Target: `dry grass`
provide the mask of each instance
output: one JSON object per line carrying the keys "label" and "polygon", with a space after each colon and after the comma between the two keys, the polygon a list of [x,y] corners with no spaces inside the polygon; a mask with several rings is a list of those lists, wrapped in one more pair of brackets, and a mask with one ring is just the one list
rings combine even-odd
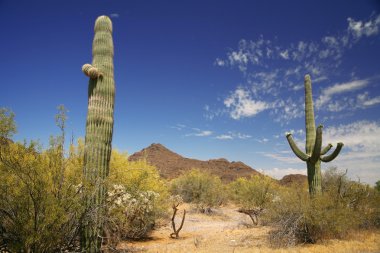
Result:
{"label": "dry grass", "polygon": [[220,208],[214,215],[207,215],[196,213],[187,206],[188,214],[182,231],[179,239],[172,239],[168,237],[172,231],[169,224],[158,229],[153,232],[149,240],[134,242],[124,242],[120,244],[120,249],[131,249],[135,252],[147,252],[168,253],[191,252],[217,253],[232,252],[267,253],[271,252],[278,253],[310,253],[333,252],[333,253],[380,252],[380,231],[369,231],[352,234],[349,240],[330,240],[320,244],[310,245],[303,245],[291,248],[281,249],[276,249],[270,248],[268,240],[268,234],[272,228],[267,226],[254,227],[250,226],[251,222],[248,216],[237,212],[237,208],[232,206]]}

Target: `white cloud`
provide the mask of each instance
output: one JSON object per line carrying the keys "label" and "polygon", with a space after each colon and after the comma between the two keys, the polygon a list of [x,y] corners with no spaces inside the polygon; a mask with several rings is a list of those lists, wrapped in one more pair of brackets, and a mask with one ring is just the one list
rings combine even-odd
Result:
{"label": "white cloud", "polygon": [[288,60],[289,58],[289,54],[288,50],[283,50],[285,51],[280,52],[280,56],[284,59]]}
{"label": "white cloud", "polygon": [[227,62],[219,58],[216,59],[214,64],[218,66],[222,67],[227,65]]}
{"label": "white cloud", "polygon": [[[315,106],[316,104],[316,108],[320,108],[324,105],[330,102],[330,101],[334,95],[349,92],[366,87],[368,83],[368,80],[364,79],[365,80],[357,80],[345,83],[337,84],[336,84],[328,88],[323,90],[322,93],[316,101]],[[338,111],[336,110],[331,110],[334,111]]]}
{"label": "white cloud", "polygon": [[[262,35],[255,40],[240,40],[236,49],[232,49],[227,53],[225,58],[216,58],[215,65],[237,67],[242,73],[248,87],[244,89],[237,87],[223,102],[227,110],[218,110],[216,114],[209,113],[204,117],[213,118],[227,113],[234,119],[253,116],[267,109],[276,121],[286,125],[290,120],[304,116],[304,101],[297,100],[293,97],[295,93],[300,94],[303,87],[302,81],[304,74],[310,73],[314,84],[328,79],[332,80],[341,74],[340,67],[343,61],[344,54],[360,41],[357,38],[378,35],[380,27],[380,15],[370,17],[367,21],[358,21],[351,18],[347,19],[347,26],[335,34],[330,34],[313,41],[295,41],[287,45],[280,44],[278,39],[271,40],[265,39]],[[379,97],[367,98],[364,102],[354,98],[355,94],[349,94],[350,91],[366,88],[370,79],[363,79],[345,83],[339,83],[322,91],[321,95],[315,101],[316,108],[331,112],[350,111],[379,104]],[[345,96],[336,96],[341,94]]]}
{"label": "white cloud", "polygon": [[207,130],[203,131],[202,131],[198,133],[195,133],[194,136],[200,136],[201,137],[213,135],[211,134],[214,132]]}
{"label": "white cloud", "polygon": [[113,13],[109,15],[111,16],[109,17],[114,18],[119,18],[120,15],[117,13]]}
{"label": "white cloud", "polygon": [[324,139],[332,143],[337,142],[342,142],[345,144],[345,148],[354,151],[379,151],[378,155],[380,156],[380,138],[376,138],[380,136],[380,123],[371,121],[358,121],[353,123],[345,125],[341,125],[334,127],[330,127],[324,130]]}
{"label": "white cloud", "polygon": [[249,135],[240,133],[236,133],[235,136],[239,139],[243,139],[243,140],[251,138],[253,136]]}
{"label": "white cloud", "polygon": [[257,72],[249,74],[248,79],[248,83],[252,84],[251,85],[251,90],[255,95],[260,94],[269,94],[273,95],[276,94],[278,86],[282,83],[277,80],[278,78],[278,70],[272,70],[274,71],[264,72]]}
{"label": "white cloud", "polygon": [[230,135],[224,134],[220,135],[219,135],[215,137],[216,139],[223,140],[231,140],[234,138]]}
{"label": "white cloud", "polygon": [[237,132],[233,132],[231,131],[226,134],[222,134],[215,137],[216,139],[223,140],[229,140],[238,139],[245,140],[251,138],[252,136],[250,135]]}
{"label": "white cloud", "polygon": [[186,128],[186,125],[182,124],[177,124],[174,126],[169,127],[180,131],[185,128]]}
{"label": "white cloud", "polygon": [[376,97],[363,102],[363,105],[366,106],[371,106],[377,104],[379,104],[380,102],[380,96],[378,96]]}
{"label": "white cloud", "polygon": [[316,83],[329,79],[325,76],[321,76],[312,80],[313,83]]}
{"label": "white cloud", "polygon": [[232,51],[228,56],[229,63],[231,66],[236,65],[238,65],[240,70],[244,72],[247,69],[248,59],[249,56],[248,53],[244,52],[241,50],[237,51]]}
{"label": "white cloud", "polygon": [[300,90],[304,88],[304,85],[302,84],[298,84],[300,85],[295,85],[293,86],[293,90],[296,91]]}
{"label": "white cloud", "polygon": [[303,116],[304,114],[304,105],[302,99],[304,98],[302,98],[297,101],[295,101],[291,98],[289,98],[285,100],[279,100],[274,103],[273,104],[271,114],[276,115],[275,121],[280,123],[283,125],[285,125],[289,123],[291,119],[299,118]]}
{"label": "white cloud", "polygon": [[335,47],[339,46],[339,42],[338,39],[333,36],[327,36],[323,38],[322,41],[330,47]]}
{"label": "white cloud", "polygon": [[343,152],[332,162],[324,165],[325,167],[336,166],[342,169],[348,169],[349,174],[352,179],[357,179],[357,177],[371,184],[380,179],[379,160],[380,162],[380,122],[370,121],[358,121],[350,124],[337,126],[333,127],[330,127],[324,130],[324,137],[325,143],[331,143],[335,145],[338,142],[344,142]]}
{"label": "white cloud", "polygon": [[256,139],[257,142],[261,143],[265,143],[269,142],[269,139],[265,138],[261,138],[263,139]]}
{"label": "white cloud", "polygon": [[373,98],[369,98],[369,93],[367,92],[360,94],[357,97],[357,104],[358,106],[363,108],[373,106],[377,104],[380,104],[380,96],[375,97]]}
{"label": "white cloud", "polygon": [[212,131],[208,130],[202,130],[198,128],[190,128],[194,131],[191,133],[189,133],[184,136],[188,137],[192,136],[201,137],[207,137],[212,135],[213,133]]}
{"label": "white cloud", "polygon": [[269,108],[271,106],[265,102],[252,99],[250,92],[240,87],[238,87],[231,95],[224,100],[224,105],[229,109],[230,117],[234,119],[239,119],[245,117],[251,117]]}
{"label": "white cloud", "polygon": [[362,37],[363,36],[367,36],[367,37],[375,35],[377,35],[379,31],[380,23],[380,15],[376,16],[378,17],[373,17],[368,21],[367,22],[361,21],[356,21],[352,18],[348,18],[347,20],[349,24],[348,30],[354,37],[358,39]]}

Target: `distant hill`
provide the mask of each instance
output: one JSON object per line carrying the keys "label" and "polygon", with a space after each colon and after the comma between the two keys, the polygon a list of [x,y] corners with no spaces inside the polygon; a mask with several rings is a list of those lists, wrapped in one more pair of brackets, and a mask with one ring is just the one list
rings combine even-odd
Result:
{"label": "distant hill", "polygon": [[284,176],[280,181],[279,179],[279,184],[285,186],[289,186],[294,184],[301,185],[307,185],[307,177],[306,175],[298,174],[291,174]]}
{"label": "distant hill", "polygon": [[176,178],[185,172],[190,170],[196,168],[209,173],[220,177],[223,182],[230,182],[239,177],[247,177],[260,173],[249,166],[241,162],[230,162],[224,158],[204,161],[182,157],[182,156],[168,149],[160,144],[151,144],[149,147],[145,148],[140,151],[135,153],[129,157],[129,161],[135,161],[143,159],[146,159],[148,163],[156,167],[163,178],[170,179]]}

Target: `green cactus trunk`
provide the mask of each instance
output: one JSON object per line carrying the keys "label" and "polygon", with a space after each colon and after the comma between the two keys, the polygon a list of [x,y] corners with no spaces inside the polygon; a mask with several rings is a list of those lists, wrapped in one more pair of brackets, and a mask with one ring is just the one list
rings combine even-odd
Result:
{"label": "green cactus trunk", "polygon": [[305,153],[298,148],[293,139],[291,134],[286,135],[288,141],[291,148],[297,157],[306,162],[307,166],[307,170],[309,190],[310,196],[314,196],[320,194],[322,190],[321,161],[325,162],[329,162],[336,158],[340,151],[343,146],[343,143],[338,143],[337,147],[332,154],[322,157],[324,155],[331,149],[332,145],[328,144],[325,148],[322,149],[322,130],[323,126],[321,124],[316,130],[315,124],[314,111],[313,107],[311,79],[309,75],[305,75],[305,114],[306,136],[306,142]]}
{"label": "green cactus trunk", "polygon": [[305,114],[306,136],[306,153],[307,155],[311,155],[312,151],[313,151],[315,142],[316,134],[315,121],[313,103],[312,97],[312,93],[311,80],[309,75],[306,75],[305,78],[305,84],[304,82],[305,88]]}
{"label": "green cactus trunk", "polygon": [[[306,137],[306,154],[311,156],[313,151],[316,139],[316,130],[315,123],[314,110],[312,96],[312,92],[311,79],[309,75],[306,75],[304,84],[305,86],[305,115]],[[315,163],[311,162],[312,161],[307,161],[307,171],[308,179],[309,191],[311,195],[315,195],[321,193],[322,189],[321,182],[322,184],[321,177],[320,161],[319,160]]]}
{"label": "green cactus trunk", "polygon": [[93,49],[92,53],[93,57],[92,65],[86,63],[82,68],[83,73],[90,77],[88,91],[88,111],[86,125],[86,131],[84,157],[84,181],[87,188],[86,195],[86,209],[90,214],[86,220],[82,232],[81,246],[83,252],[100,252],[103,221],[103,217],[106,193],[106,189],[105,180],[109,173],[109,165],[112,147],[111,146],[113,130],[114,96],[115,92],[113,60],[114,51],[113,47],[112,30],[112,21],[106,16],[99,16],[95,23],[95,34],[93,42]]}
{"label": "green cactus trunk", "polygon": [[315,163],[309,162],[307,162],[307,170],[308,180],[309,192],[311,196],[314,196],[320,194],[322,191],[322,183],[321,168],[321,164],[320,160]]}

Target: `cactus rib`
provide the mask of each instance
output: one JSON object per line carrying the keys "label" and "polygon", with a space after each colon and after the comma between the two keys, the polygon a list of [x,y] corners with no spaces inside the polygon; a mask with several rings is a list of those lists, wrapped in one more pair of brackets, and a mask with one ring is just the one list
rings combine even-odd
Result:
{"label": "cactus rib", "polygon": [[111,20],[106,16],[99,16],[95,23],[95,31],[92,54],[93,56],[92,64],[85,64],[82,68],[83,73],[89,77],[88,98],[88,109],[86,125],[85,147],[84,154],[84,181],[88,188],[85,196],[86,204],[86,210],[91,210],[91,217],[88,217],[82,230],[81,246],[82,252],[100,252],[101,242],[101,236],[103,228],[103,216],[106,190],[105,181],[109,173],[109,165],[112,146],[114,102],[115,87],[114,82],[112,26]]}

